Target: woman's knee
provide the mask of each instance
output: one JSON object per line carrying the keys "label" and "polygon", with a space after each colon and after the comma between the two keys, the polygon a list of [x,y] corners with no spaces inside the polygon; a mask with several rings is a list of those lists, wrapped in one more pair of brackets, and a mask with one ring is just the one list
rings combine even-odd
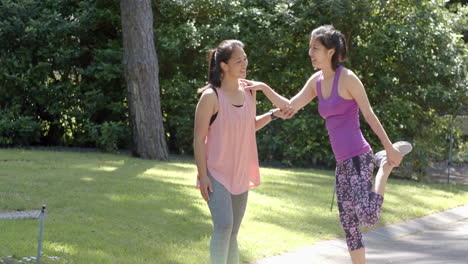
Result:
{"label": "woman's knee", "polygon": [[233,231],[233,226],[232,222],[224,222],[222,223],[218,223],[214,224],[214,232],[217,233],[226,235],[231,236],[231,235]]}
{"label": "woman's knee", "polygon": [[367,228],[367,227],[371,227],[377,223],[380,217],[380,216],[379,212],[375,211],[363,210],[356,210],[358,211],[357,214],[360,224]]}
{"label": "woman's knee", "polygon": [[231,232],[231,237],[237,237],[238,233],[239,233],[239,229],[237,229],[233,228]]}
{"label": "woman's knee", "polygon": [[356,213],[360,223],[364,226],[366,227],[370,227],[376,224],[380,218],[381,209],[382,203],[382,199],[372,199],[373,197],[370,198],[368,204],[363,205],[356,208]]}
{"label": "woman's knee", "polygon": [[374,226],[378,221],[378,219],[374,218],[365,218],[360,221],[362,226],[366,227],[367,228]]}

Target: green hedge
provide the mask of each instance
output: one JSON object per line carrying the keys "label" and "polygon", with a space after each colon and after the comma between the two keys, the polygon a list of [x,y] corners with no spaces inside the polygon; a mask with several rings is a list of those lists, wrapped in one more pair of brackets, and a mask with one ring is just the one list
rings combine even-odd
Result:
{"label": "green hedge", "polygon": [[[249,0],[240,1],[206,0],[153,0],[155,38],[160,68],[159,74],[164,122],[170,148],[173,153],[192,153],[192,136],[194,111],[198,97],[195,90],[205,84],[207,75],[206,52],[217,45],[221,40],[233,38],[243,40],[249,59],[248,78],[266,82],[281,94],[290,97],[299,91],[313,71],[308,54],[308,37],[312,29],[323,24],[333,24],[349,38],[349,58],[344,65],[354,71],[362,80],[374,109],[392,140],[408,140],[415,143],[416,149],[407,161],[423,160],[421,168],[431,160],[444,158],[448,150],[447,122],[441,122],[441,116],[466,114],[467,94],[467,47],[461,35],[467,32],[467,7],[455,2],[450,4],[450,11],[445,5],[445,1],[414,0],[402,1],[329,0],[325,1]],[[1,145],[33,144],[96,147],[109,151],[129,147],[131,143],[127,110],[126,91],[122,66],[122,40],[118,0],[29,0],[25,1],[4,1],[0,6],[0,107],[4,124],[0,127]],[[260,159],[264,161],[279,162],[288,166],[333,166],[333,158],[323,120],[318,115],[315,101],[291,120],[275,122],[257,134]],[[363,131],[376,151],[380,144],[368,125],[362,122]],[[259,95],[258,113],[264,112],[273,107],[263,95]],[[8,115],[13,115],[22,125],[8,124]],[[20,131],[19,126],[29,128]]]}

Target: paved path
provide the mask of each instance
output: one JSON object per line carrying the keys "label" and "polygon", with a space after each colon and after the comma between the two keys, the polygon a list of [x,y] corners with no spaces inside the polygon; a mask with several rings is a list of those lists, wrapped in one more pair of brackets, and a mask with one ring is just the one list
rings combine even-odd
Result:
{"label": "paved path", "polygon": [[[389,263],[396,264],[468,264],[468,203],[467,205],[424,217],[392,225],[377,228],[365,234],[367,264],[385,264]],[[351,263],[345,242],[342,238],[318,243],[295,251],[251,262],[251,264],[338,264]]]}

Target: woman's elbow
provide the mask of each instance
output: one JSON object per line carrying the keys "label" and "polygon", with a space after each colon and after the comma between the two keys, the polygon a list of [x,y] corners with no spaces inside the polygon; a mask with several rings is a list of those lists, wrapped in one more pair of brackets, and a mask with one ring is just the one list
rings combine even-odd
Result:
{"label": "woman's elbow", "polygon": [[376,118],[376,116],[374,112],[373,112],[371,108],[370,110],[366,111],[363,111],[362,114],[365,120],[368,122]]}

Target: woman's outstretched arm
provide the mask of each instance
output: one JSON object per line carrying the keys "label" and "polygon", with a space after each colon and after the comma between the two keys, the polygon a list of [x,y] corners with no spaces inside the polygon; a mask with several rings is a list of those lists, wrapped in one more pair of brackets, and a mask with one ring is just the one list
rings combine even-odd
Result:
{"label": "woman's outstretched arm", "polygon": [[277,93],[270,87],[265,83],[247,80],[243,80],[244,83],[247,84],[247,88],[255,91],[259,90],[263,92],[268,99],[277,107],[288,114],[281,116],[285,119],[292,117],[295,113],[301,109],[310,102],[316,97],[316,92],[315,83],[319,73],[316,73],[312,76],[311,76],[304,86],[301,91],[297,94],[290,100],[282,96]]}
{"label": "woman's outstretched arm", "polygon": [[290,101],[290,105],[292,109],[293,114],[297,113],[298,111],[304,107],[309,103],[317,96],[316,89],[316,81],[319,75],[319,72],[318,72],[314,74],[309,78],[304,86],[299,93],[296,94]]}
{"label": "woman's outstretched arm", "polygon": [[266,84],[262,82],[247,80],[243,80],[241,81],[247,85],[245,88],[254,91],[262,91],[272,104],[281,109],[289,105],[289,100],[275,92],[273,89]]}
{"label": "woman's outstretched arm", "polygon": [[402,159],[402,156],[400,152],[394,148],[380,121],[377,117],[373,111],[369,101],[364,87],[362,83],[359,79],[353,72],[348,70],[348,73],[344,75],[345,81],[345,86],[347,91],[357,103],[364,118],[374,132],[379,138],[383,146],[387,152],[387,160],[391,166],[399,166]]}

